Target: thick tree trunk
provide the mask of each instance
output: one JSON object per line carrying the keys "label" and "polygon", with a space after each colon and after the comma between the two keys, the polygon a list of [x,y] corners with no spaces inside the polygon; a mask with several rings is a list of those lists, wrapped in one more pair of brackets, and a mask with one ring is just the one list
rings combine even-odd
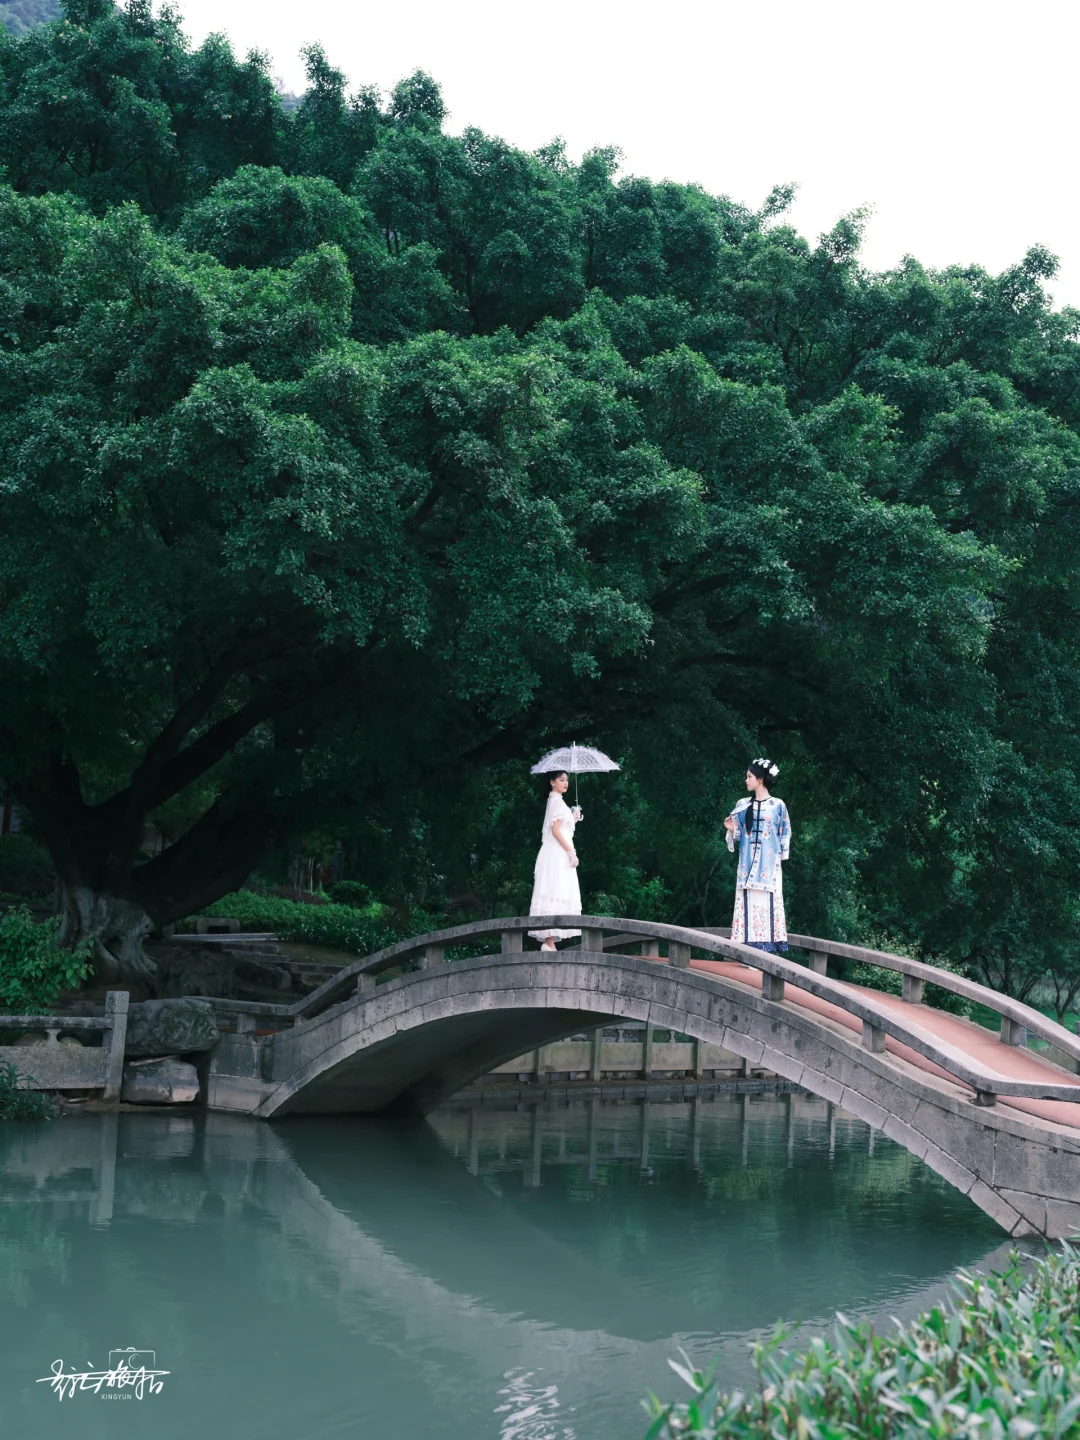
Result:
{"label": "thick tree trunk", "polygon": [[266,813],[255,794],[229,807],[217,801],[178,841],[147,862],[139,854],[147,810],[135,805],[129,791],[92,807],[84,803],[78,777],[58,763],[55,776],[25,796],[52,854],[62,888],[60,941],[65,947],[92,940],[92,960],[97,976],[104,981],[153,984],[157,967],[142,947],[153,928],[194,913],[243,883],[266,848],[275,842],[279,819]]}
{"label": "thick tree trunk", "polygon": [[157,966],[144,952],[143,942],[152,929],[152,922],[144,909],[135,902],[96,891],[85,885],[64,886],[62,919],[59,940],[65,946],[73,946],[89,938],[93,943],[92,961],[98,977],[105,982],[152,982]]}

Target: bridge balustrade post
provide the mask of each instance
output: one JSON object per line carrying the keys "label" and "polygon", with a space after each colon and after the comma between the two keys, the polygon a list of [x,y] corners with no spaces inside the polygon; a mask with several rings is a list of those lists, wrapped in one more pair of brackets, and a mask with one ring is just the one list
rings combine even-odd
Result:
{"label": "bridge balustrade post", "polygon": [[581,947],[585,951],[603,953],[603,931],[599,929],[587,928],[582,931]]}
{"label": "bridge balustrade post", "polygon": [[659,941],[655,938],[647,938],[642,942],[640,953],[643,958],[658,958],[659,954]]}
{"label": "bridge balustrade post", "polygon": [[980,1108],[989,1108],[995,1106],[997,1102],[997,1097],[993,1092],[984,1090],[976,1089],[973,1103]]}
{"label": "bridge balustrade post", "polygon": [[886,1034],[884,1030],[868,1021],[862,1021],[862,1043],[864,1048],[873,1053],[880,1054],[886,1052]]}
{"label": "bridge balustrade post", "polygon": [[598,1026],[592,1031],[591,1045],[590,1081],[597,1083],[601,1080],[602,1072],[602,1060],[601,1055],[603,1035],[603,1026]]}
{"label": "bridge balustrade post", "polygon": [[668,948],[668,964],[676,968],[689,969],[690,963],[691,948],[689,944],[683,942],[669,941]]}
{"label": "bridge balustrade post", "polygon": [[785,992],[785,983],[783,978],[764,972],[762,976],[762,997],[767,1000],[778,1002],[783,1001]]}
{"label": "bridge balustrade post", "polygon": [[257,1027],[256,1017],[250,1014],[244,1013],[238,1013],[235,1017],[237,1034],[250,1034],[254,1035]]}
{"label": "bridge balustrade post", "polygon": [[740,1112],[741,1158],[741,1163],[744,1168],[748,1165],[749,1135],[749,1103],[750,1097],[746,1092],[741,1095]]}
{"label": "bridge balustrade post", "polygon": [[445,963],[445,947],[440,944],[432,944],[426,946],[424,950],[420,968],[426,970]]}
{"label": "bridge balustrade post", "polygon": [[818,951],[809,951],[809,967],[815,974],[827,975],[827,963],[828,957],[826,953]]}
{"label": "bridge balustrade post", "polygon": [[[786,1098],[785,1132],[787,1164],[788,1168],[792,1168],[794,1159],[795,1137],[794,1092],[788,1091]],[[871,1154],[873,1143],[871,1130]]]}
{"label": "bridge balustrade post", "polygon": [[1024,1044],[1026,1039],[1025,1027],[1006,1016],[1001,1016],[1000,1043],[1010,1046],[1020,1046]]}
{"label": "bridge balustrade post", "polygon": [[916,1004],[922,1004],[924,999],[924,980],[905,973],[902,978],[902,997],[905,1002]]}
{"label": "bridge balustrade post", "polygon": [[90,1208],[90,1220],[93,1225],[108,1225],[113,1216],[118,1133],[118,1116],[115,1111],[103,1117],[99,1134],[99,1148],[96,1190]]}
{"label": "bridge balustrade post", "polygon": [[104,1038],[106,1050],[106,1069],[103,1100],[119,1100],[122,1084],[129,1002],[129,992],[111,990],[106,994],[106,1016],[111,1022]]}
{"label": "bridge balustrade post", "polygon": [[654,1040],[654,1027],[650,1024],[646,1024],[643,1038],[642,1077],[647,1081],[651,1078]]}
{"label": "bridge balustrade post", "polygon": [[376,988],[377,981],[375,975],[362,973],[356,977],[355,995],[358,997],[365,997],[373,994]]}
{"label": "bridge balustrade post", "polygon": [[531,1188],[538,1188],[541,1183],[542,1143],[543,1134],[540,1124],[539,1110],[534,1107],[531,1118],[531,1164],[525,1175],[525,1184]]}
{"label": "bridge balustrade post", "polygon": [[519,930],[504,930],[501,934],[501,953],[508,954],[523,952],[524,933]]}
{"label": "bridge balustrade post", "polygon": [[468,1138],[469,1152],[468,1169],[470,1174],[477,1176],[479,1169],[479,1135],[478,1112],[477,1107],[473,1106],[469,1111],[468,1122]]}

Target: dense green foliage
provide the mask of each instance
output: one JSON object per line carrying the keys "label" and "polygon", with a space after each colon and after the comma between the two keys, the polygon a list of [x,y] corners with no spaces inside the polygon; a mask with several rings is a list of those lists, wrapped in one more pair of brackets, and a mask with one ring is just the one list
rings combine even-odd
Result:
{"label": "dense green foliage", "polygon": [[[902,995],[902,978],[901,973],[859,963],[844,968],[842,977],[845,981],[895,995]],[[927,984],[924,993],[924,1003],[932,1007],[970,1018],[973,1012],[972,1002],[937,985]],[[990,1011],[992,1017],[988,1021],[989,1028],[995,1028],[1000,1025],[1000,1016]],[[939,959],[940,968],[954,968],[947,965],[942,965]]]}
{"label": "dense green foliage", "polygon": [[27,1120],[56,1118],[56,1103],[48,1094],[21,1087],[20,1081],[26,1078],[11,1064],[0,1061],[0,1120]]}
{"label": "dense green foliage", "polygon": [[[417,73],[383,102],[369,90],[351,96],[318,47],[308,52],[309,88],[295,112],[283,109],[259,56],[237,61],[219,38],[191,49],[173,18],[97,0],[69,0],[64,20],[0,46],[0,449],[0,778],[32,811],[67,887],[66,939],[93,934],[99,967],[136,972],[143,914],[164,923],[238,888],[268,854],[301,844],[346,856],[346,877],[421,908],[523,908],[541,818],[523,763],[556,740],[593,740],[625,761],[621,775],[589,784],[581,843],[587,907],[724,923],[732,871],[719,831],[750,754],[773,753],[796,827],[788,907],[800,930],[854,938],[872,927],[1026,997],[1051,969],[1067,1010],[1080,984],[1078,736],[1080,368],[1076,313],[1052,311],[1041,287],[1055,263],[1038,247],[1008,271],[861,268],[857,215],[811,244],[785,224],[782,186],[758,212],[690,186],[619,177],[612,151],[571,163],[557,144],[529,155],[477,131],[447,135],[438,87]],[[150,815],[176,843],[147,861],[140,845]]]}
{"label": "dense green foliage", "polygon": [[272,932],[285,940],[304,942],[365,956],[408,936],[403,930],[384,919],[378,906],[360,908],[342,904],[313,905],[281,897],[243,890],[223,897],[210,908],[211,915],[239,920],[245,932],[261,933]]}
{"label": "dense green foliage", "polygon": [[64,990],[76,989],[89,973],[90,944],[86,939],[73,949],[61,948],[57,943],[58,920],[35,922],[26,907],[16,907],[0,914],[0,1011],[12,1014],[46,1014],[57,996]]}
{"label": "dense green foliage", "polygon": [[783,1329],[755,1347],[754,1358],[760,1381],[759,1395],[721,1394],[712,1378],[683,1365],[673,1367],[695,1392],[691,1401],[665,1406],[651,1398],[649,1440],[733,1440],[737,1437],[797,1437],[802,1440],[854,1434],[866,1440],[912,1440],[916,1437],[1054,1437],[1071,1440],[1080,1435],[1080,1265],[1074,1250],[1064,1245],[1062,1255],[1051,1254],[1025,1271],[1017,1256],[1006,1274],[985,1276],[960,1272],[957,1299],[881,1336],[866,1322],[855,1325],[838,1316],[834,1339],[816,1339],[805,1352],[792,1354],[782,1349]]}

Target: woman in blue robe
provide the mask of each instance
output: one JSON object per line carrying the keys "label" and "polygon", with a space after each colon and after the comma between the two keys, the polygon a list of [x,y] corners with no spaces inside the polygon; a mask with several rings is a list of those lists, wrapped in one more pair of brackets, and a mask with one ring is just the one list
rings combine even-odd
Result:
{"label": "woman in blue robe", "polygon": [[725,821],[728,849],[733,852],[736,842],[740,846],[736,894],[731,936],[733,941],[770,952],[787,951],[788,945],[782,883],[782,863],[790,857],[791,823],[785,802],[770,795],[767,783],[778,775],[778,768],[769,759],[759,758],[748,767],[745,781],[750,797],[740,801]]}

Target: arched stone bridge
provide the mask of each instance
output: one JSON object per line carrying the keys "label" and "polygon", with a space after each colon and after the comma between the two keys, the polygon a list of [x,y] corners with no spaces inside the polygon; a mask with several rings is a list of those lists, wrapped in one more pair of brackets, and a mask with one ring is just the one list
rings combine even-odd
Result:
{"label": "arched stone bridge", "polygon": [[[902,957],[798,935],[790,941],[808,954],[808,965],[733,943],[724,933],[622,919],[560,916],[487,920],[414,938],[356,962],[292,1006],[213,999],[223,1023],[237,1026],[214,1050],[205,1079],[208,1106],[269,1118],[298,1113],[423,1114],[500,1063],[584,1029],[626,1019],[666,1027],[733,1052],[852,1112],[923,1159],[1014,1235],[1064,1236],[1080,1226],[1080,1077],[1067,1067],[1080,1063],[1080,1040],[1038,1012],[960,977]],[[903,997],[830,979],[824,970],[830,953],[903,974]],[[1001,1015],[1000,1034],[921,1003],[926,981],[973,1000]],[[582,928],[582,945],[553,954],[522,948],[528,928]],[[1025,1029],[1046,1041],[1059,1065],[1020,1045]],[[499,951],[446,962],[447,949],[484,948],[498,935]]]}

